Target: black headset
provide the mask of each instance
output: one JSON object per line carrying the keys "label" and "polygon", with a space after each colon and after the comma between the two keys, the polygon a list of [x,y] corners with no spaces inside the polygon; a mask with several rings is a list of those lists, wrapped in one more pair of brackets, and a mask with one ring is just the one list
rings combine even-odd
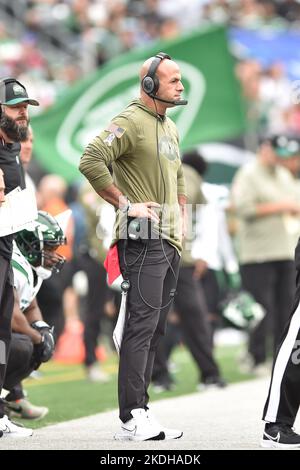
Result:
{"label": "black headset", "polygon": [[157,69],[160,64],[162,60],[167,59],[171,60],[171,58],[168,54],[161,52],[157,54],[156,54],[154,59],[151,63],[147,73],[143,78],[142,81],[142,88],[145,92],[147,94],[152,97],[156,94],[159,88],[159,79],[157,75],[156,74]]}
{"label": "black headset", "polygon": [[141,84],[143,91],[149,96],[155,100],[165,103],[176,105],[185,105],[189,102],[186,100],[175,100],[173,101],[164,99],[155,95],[159,89],[159,79],[156,73],[157,69],[160,64],[162,60],[167,59],[172,60],[170,56],[163,52],[161,52],[157,54],[156,53],[155,57],[151,63],[147,73],[142,79]]}

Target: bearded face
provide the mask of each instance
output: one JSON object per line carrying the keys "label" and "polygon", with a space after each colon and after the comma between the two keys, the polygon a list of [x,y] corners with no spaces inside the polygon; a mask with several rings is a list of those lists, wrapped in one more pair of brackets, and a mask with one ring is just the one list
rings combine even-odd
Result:
{"label": "bearded face", "polygon": [[5,113],[5,109],[2,109],[2,115],[0,121],[0,127],[10,140],[17,142],[21,142],[27,139],[28,131],[29,120],[26,115],[22,116],[23,117],[18,116],[18,117],[14,119],[10,117]]}

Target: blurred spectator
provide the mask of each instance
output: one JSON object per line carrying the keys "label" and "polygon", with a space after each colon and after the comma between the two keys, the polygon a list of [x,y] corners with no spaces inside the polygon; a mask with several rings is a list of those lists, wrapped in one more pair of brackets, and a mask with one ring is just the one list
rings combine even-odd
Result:
{"label": "blurred spectator", "polygon": [[97,195],[90,184],[86,181],[81,188],[79,196],[84,212],[87,223],[87,238],[88,244],[87,249],[79,261],[80,268],[86,273],[88,280],[88,291],[86,297],[86,306],[83,317],[84,331],[85,363],[87,378],[94,382],[107,382],[110,378],[101,368],[98,362],[96,352],[103,322],[104,312],[106,303],[109,299],[109,291],[106,281],[106,272],[103,266],[104,260],[112,239],[113,225],[115,218],[115,212],[113,207]]}
{"label": "blurred spectator", "polygon": [[291,23],[300,21],[300,5],[298,1],[296,0],[283,0],[279,2],[278,1],[277,10],[278,14],[286,20]]}
{"label": "blurred spectator", "polygon": [[[65,322],[63,302],[63,297],[66,289],[71,286],[72,279],[71,278],[72,271],[70,266],[67,262],[63,272],[54,275],[43,283],[37,297],[43,316],[46,322],[55,326],[55,331],[56,339],[58,339],[64,328]],[[55,216],[69,209],[64,199],[67,191],[67,186],[63,178],[57,175],[48,175],[42,178],[38,186],[37,196],[38,208],[47,212]],[[67,240],[68,247],[64,246],[58,248],[57,252],[65,257],[67,261],[71,261],[73,254],[73,241],[74,223],[71,216],[67,225],[65,232]],[[71,287],[67,294],[70,294],[70,305],[76,303],[75,295]]]}
{"label": "blurred spectator", "polygon": [[[226,386],[218,366],[213,356],[213,349],[211,339],[211,334],[208,315],[208,311],[202,286],[198,282],[207,270],[207,263],[202,257],[203,253],[196,249],[192,255],[192,246],[195,241],[195,224],[197,209],[206,202],[201,189],[203,165],[196,151],[184,155],[182,167],[187,184],[187,204],[191,209],[189,216],[188,230],[183,248],[174,304],[174,309],[178,316],[184,341],[196,364],[199,374],[198,390],[213,386],[221,389]],[[170,348],[166,346],[164,336],[160,341],[155,358],[152,379],[156,386],[168,388],[170,384],[167,363],[167,355],[166,348],[170,354]]]}
{"label": "blurred spectator", "polygon": [[25,180],[26,188],[31,188],[34,193],[36,192],[36,188],[34,183],[27,170],[30,163],[32,157],[33,141],[33,132],[31,127],[29,124],[27,136],[26,140],[22,141],[21,144],[21,148],[20,155],[24,170],[25,170]]}
{"label": "blurred spectator", "polygon": [[240,262],[243,288],[252,294],[256,301],[266,309],[266,316],[256,328],[250,333],[249,350],[252,368],[258,372],[259,367],[263,365],[267,358],[267,333],[271,326],[273,334],[273,346],[275,350],[279,344],[282,332],[287,321],[294,295],[295,277],[293,260],[294,248],[294,240],[289,229],[290,217],[300,216],[300,207],[298,195],[292,176],[285,168],[278,166],[276,155],[277,144],[271,139],[265,138],[259,147],[256,159],[238,170],[233,181],[232,192],[233,205],[239,219],[239,226],[237,236],[239,258]]}
{"label": "blurred spectator", "polygon": [[[220,320],[220,304],[230,289],[238,289],[240,286],[240,278],[238,261],[233,246],[227,223],[226,211],[229,207],[229,189],[222,185],[216,185],[203,181],[201,188],[207,203],[197,210],[197,223],[196,227],[197,235],[192,247],[192,255],[196,254],[206,262],[207,268],[201,274],[199,281],[204,290],[212,333],[223,323]],[[208,168],[208,164],[197,150],[195,150],[184,154],[183,161],[188,162],[193,167],[197,167],[199,173],[204,178]]]}

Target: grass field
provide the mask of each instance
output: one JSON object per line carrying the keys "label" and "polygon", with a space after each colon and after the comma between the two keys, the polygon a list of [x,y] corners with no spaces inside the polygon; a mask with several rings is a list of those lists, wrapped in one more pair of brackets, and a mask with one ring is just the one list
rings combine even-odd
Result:
{"label": "grass field", "polygon": [[[102,366],[105,371],[111,374],[111,382],[104,384],[92,383],[86,380],[83,367],[79,365],[64,365],[52,361],[41,368],[41,378],[35,379],[27,379],[24,383],[24,387],[28,394],[28,397],[32,403],[49,407],[49,413],[43,420],[35,422],[22,420],[23,424],[28,425],[35,428],[59,422],[82,417],[117,408],[117,356],[112,353]],[[150,389],[151,400],[177,396],[195,392],[198,379],[197,370],[187,350],[183,347],[179,347],[173,354],[172,359],[178,371],[173,375],[177,386],[170,392],[154,393],[153,389]],[[233,346],[223,346],[216,349],[216,356],[220,365],[223,375],[229,384],[249,379],[253,376],[240,373],[237,366],[237,357],[241,347]]]}

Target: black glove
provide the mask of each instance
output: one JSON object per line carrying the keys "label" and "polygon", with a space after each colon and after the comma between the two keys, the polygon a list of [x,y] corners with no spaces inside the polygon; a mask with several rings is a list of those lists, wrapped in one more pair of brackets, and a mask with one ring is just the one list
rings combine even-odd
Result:
{"label": "black glove", "polygon": [[51,328],[48,324],[43,321],[38,321],[31,324],[31,327],[37,330],[41,334],[42,338],[41,343],[34,345],[34,356],[36,363],[40,363],[49,361],[53,355],[55,344],[53,333],[53,327]]}

